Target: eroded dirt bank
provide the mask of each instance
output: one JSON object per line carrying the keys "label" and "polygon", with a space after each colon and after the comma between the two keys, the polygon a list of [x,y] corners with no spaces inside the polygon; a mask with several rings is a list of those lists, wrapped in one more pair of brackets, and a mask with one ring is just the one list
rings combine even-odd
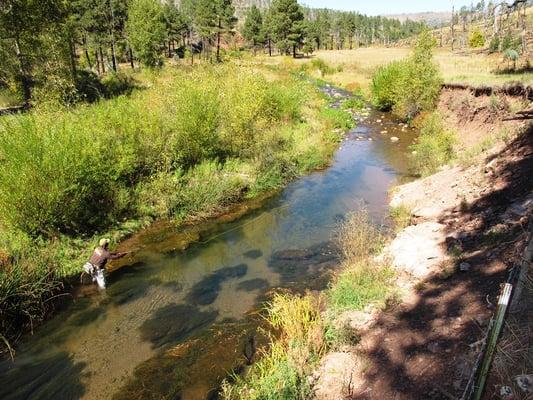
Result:
{"label": "eroded dirt bank", "polygon": [[[391,206],[409,209],[412,223],[399,232],[384,253],[399,272],[402,296],[398,303],[381,312],[355,313],[348,315],[347,323],[361,338],[358,344],[327,355],[313,376],[316,399],[460,399],[478,354],[481,339],[496,305],[500,285],[507,279],[510,269],[521,260],[528,235],[528,227],[533,209],[533,125],[525,122],[504,122],[503,118],[528,105],[520,99],[505,97],[474,96],[470,91],[444,90],[438,108],[450,127],[456,130],[459,139],[457,165],[444,167],[437,174],[397,187],[391,195]],[[532,373],[531,340],[531,329],[525,329],[522,349],[510,346],[506,351],[516,356],[510,361],[498,354],[488,382],[485,398],[499,398],[502,385],[511,385],[516,400],[528,397],[512,384],[513,374]],[[527,327],[531,317],[530,307],[517,318]]]}

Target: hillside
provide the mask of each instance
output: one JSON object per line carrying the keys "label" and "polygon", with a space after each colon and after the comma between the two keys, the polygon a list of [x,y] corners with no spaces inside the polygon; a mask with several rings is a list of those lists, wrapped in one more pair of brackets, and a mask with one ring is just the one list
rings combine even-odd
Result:
{"label": "hillside", "polygon": [[418,13],[412,13],[392,14],[388,14],[383,16],[391,19],[397,19],[403,22],[409,20],[419,22],[426,22],[430,26],[434,27],[449,23],[451,19],[451,12],[422,12]]}

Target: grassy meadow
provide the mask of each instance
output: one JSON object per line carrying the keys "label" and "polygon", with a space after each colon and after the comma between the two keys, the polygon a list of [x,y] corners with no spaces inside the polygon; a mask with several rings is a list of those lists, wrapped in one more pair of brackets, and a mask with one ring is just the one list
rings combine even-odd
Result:
{"label": "grassy meadow", "polygon": [[157,219],[169,218],[179,224],[220,214],[232,204],[279,188],[298,175],[325,165],[351,120],[345,112],[328,110],[328,103],[313,84],[280,69],[272,70],[230,63],[223,65],[203,65],[192,68],[167,68],[157,73],[143,72],[134,75],[138,88],[129,95],[68,108],[37,108],[27,114],[0,117],[0,339],[8,338],[43,319],[49,310],[48,298],[62,292],[63,279],[79,275],[81,266],[100,237],[109,236],[115,241]]}
{"label": "grassy meadow", "polygon": [[[372,80],[372,76],[378,67],[393,61],[401,60],[410,54],[410,49],[406,47],[368,47],[349,50],[317,51],[311,56],[313,59],[318,58],[323,60],[332,67],[332,72],[323,77],[318,69],[310,72],[317,78],[324,78],[339,86],[353,90],[360,89],[367,90]],[[453,52],[449,49],[441,48],[436,48],[434,52],[434,59],[440,70],[445,83],[458,83],[476,86],[485,85],[501,85],[511,81],[517,81],[527,85],[533,85],[533,72],[526,72],[518,74],[498,73],[498,69],[506,68],[507,63],[501,54],[489,54],[478,52]],[[269,57],[264,57],[264,63],[278,64],[281,58],[275,58],[269,61]],[[306,63],[310,60],[304,58],[293,61],[297,63]]]}

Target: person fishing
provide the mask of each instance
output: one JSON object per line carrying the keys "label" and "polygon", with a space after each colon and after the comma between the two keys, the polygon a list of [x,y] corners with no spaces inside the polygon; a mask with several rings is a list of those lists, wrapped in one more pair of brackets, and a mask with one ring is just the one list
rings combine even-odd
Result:
{"label": "person fishing", "polygon": [[101,289],[105,289],[106,285],[104,273],[106,264],[110,260],[118,259],[124,257],[127,253],[110,252],[108,249],[110,240],[106,238],[104,238],[99,241],[99,246],[95,248],[92,255],[87,263],[85,263],[83,267],[84,271],[92,277],[92,281],[97,283]]}

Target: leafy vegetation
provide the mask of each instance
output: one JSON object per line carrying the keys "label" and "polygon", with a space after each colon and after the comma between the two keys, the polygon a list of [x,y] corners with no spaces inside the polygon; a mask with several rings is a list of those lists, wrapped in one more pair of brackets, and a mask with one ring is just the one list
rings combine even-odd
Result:
{"label": "leafy vegetation", "polygon": [[[232,38],[237,24],[234,8],[230,0],[184,0],[180,2],[149,0],[110,0],[105,2],[93,0],[23,2],[9,1],[0,10],[0,55],[3,61],[0,67],[0,88],[9,88],[24,104],[39,104],[45,102],[56,105],[86,99],[93,102],[94,96],[87,94],[87,73],[95,73],[102,79],[110,70],[115,74],[129,66],[133,69],[140,65],[152,68],[161,66],[165,58],[178,60],[188,57],[193,65],[197,54],[203,61],[222,62],[224,53],[236,55],[239,51]],[[257,49],[267,47],[271,56],[274,48],[281,54],[292,54],[295,58],[301,50],[308,55],[318,48],[341,48],[392,42],[419,32],[424,24],[409,21],[402,23],[396,20],[328,10],[312,10],[300,6],[296,0],[274,0],[268,9],[250,8],[240,32],[255,53]],[[101,84],[93,80],[97,87]]]}
{"label": "leafy vegetation", "polygon": [[426,30],[418,38],[410,57],[404,60],[393,62],[377,70],[373,77],[371,89],[374,103],[380,110],[392,110],[399,117],[408,120],[413,118],[422,111],[429,111],[435,108],[442,82],[438,68],[432,60],[432,50],[435,45],[434,41]]}
{"label": "leafy vegetation", "polygon": [[441,166],[452,160],[454,156],[454,151],[453,147],[456,140],[455,134],[446,127],[440,115],[436,112],[428,115],[424,118],[420,128],[420,134],[416,143],[411,146],[413,153],[411,164],[413,172],[419,175],[424,176],[432,174]]}
{"label": "leafy vegetation", "polygon": [[163,22],[163,7],[159,2],[155,2],[151,0],[133,0],[129,6],[126,32],[129,38],[134,53],[141,62],[148,67],[153,67],[158,66],[161,62],[160,45],[165,38],[165,26]]}
{"label": "leafy vegetation", "polygon": [[484,46],[485,44],[485,40],[483,35],[480,29],[475,29],[471,34],[469,40],[469,46],[473,48],[479,48]]}

